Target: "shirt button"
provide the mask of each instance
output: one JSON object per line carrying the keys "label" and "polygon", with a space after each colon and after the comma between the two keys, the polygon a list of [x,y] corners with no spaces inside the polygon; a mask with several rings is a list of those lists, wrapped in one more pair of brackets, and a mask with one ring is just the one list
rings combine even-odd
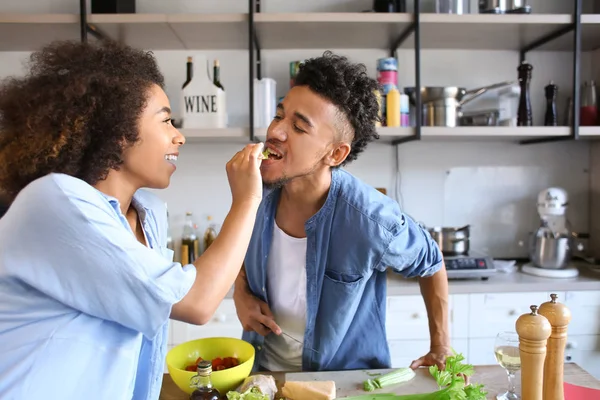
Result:
{"label": "shirt button", "polygon": [[260,351],[262,350],[262,347],[261,346],[257,346],[257,350]]}
{"label": "shirt button", "polygon": [[266,291],[264,286],[262,289],[263,293],[264,292]]}

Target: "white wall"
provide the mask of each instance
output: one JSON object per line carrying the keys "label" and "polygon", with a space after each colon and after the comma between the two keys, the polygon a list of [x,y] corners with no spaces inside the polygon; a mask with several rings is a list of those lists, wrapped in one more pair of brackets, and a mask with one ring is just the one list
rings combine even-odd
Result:
{"label": "white wall", "polygon": [[[429,225],[458,225],[470,223],[473,227],[472,248],[489,251],[492,255],[506,257],[525,256],[526,252],[517,243],[536,227],[535,200],[538,191],[550,185],[564,186],[571,195],[570,218],[576,231],[589,231],[589,189],[590,145],[585,142],[563,142],[523,146],[513,143],[469,142],[411,142],[399,146],[397,160],[395,147],[384,144],[374,144],[347,169],[374,186],[387,188],[392,195],[396,194],[406,212]],[[158,194],[169,203],[174,236],[179,236],[185,211],[193,210],[203,230],[205,217],[210,214],[220,223],[225,216],[231,201],[224,168],[225,163],[243,144],[188,143],[184,146],[171,187]],[[501,51],[426,50],[422,52],[422,85],[459,85],[470,88],[517,78],[518,52]],[[246,126],[248,122],[248,82],[247,51],[156,51],[156,57],[166,78],[167,88],[176,116],[180,108],[176,101],[185,74],[185,57],[201,53],[210,59],[219,58],[223,83],[226,89],[230,121],[233,126]],[[528,59],[534,67],[531,92],[535,123],[540,124],[543,119],[545,101],[543,87],[552,79],[559,85],[558,109],[560,122],[572,87],[571,53],[531,52]],[[169,2],[154,0],[138,0],[138,12],[246,12],[247,0],[173,0]],[[322,54],[325,49],[308,50],[263,51],[263,75],[277,79],[277,95],[284,95],[289,86],[288,62]],[[262,0],[264,11],[360,11],[370,7],[371,0],[350,1],[338,0],[293,2],[280,0]],[[77,2],[72,0],[0,0],[0,11],[27,12],[77,12]],[[399,83],[403,86],[414,85],[414,53],[410,50],[401,50],[399,54]],[[384,50],[339,50],[354,61],[365,63],[374,77],[376,58],[388,56]],[[0,53],[0,77],[22,73],[21,64],[27,53]],[[536,0],[529,3],[540,12],[570,12],[563,1]],[[582,60],[582,76],[585,80],[592,76],[592,56],[586,53]],[[396,163],[401,168],[397,174]]]}

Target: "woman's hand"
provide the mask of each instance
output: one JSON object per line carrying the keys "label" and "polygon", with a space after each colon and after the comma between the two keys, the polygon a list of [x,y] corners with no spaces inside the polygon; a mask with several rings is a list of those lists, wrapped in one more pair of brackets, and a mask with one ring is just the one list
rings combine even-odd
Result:
{"label": "woman's hand", "polygon": [[262,199],[262,179],[260,171],[260,166],[262,161],[261,153],[264,146],[262,142],[257,144],[249,144],[242,150],[234,155],[234,157],[226,164],[226,169],[233,199],[233,204],[237,204],[246,202],[259,203]]}

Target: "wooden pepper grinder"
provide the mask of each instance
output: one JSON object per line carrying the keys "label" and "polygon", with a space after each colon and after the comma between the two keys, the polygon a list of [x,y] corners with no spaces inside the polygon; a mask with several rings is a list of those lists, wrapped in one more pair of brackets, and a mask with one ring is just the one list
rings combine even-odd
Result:
{"label": "wooden pepper grinder", "polygon": [[571,311],[563,304],[556,302],[557,294],[550,294],[551,301],[541,304],[539,310],[539,314],[545,316],[548,320],[552,328],[551,334],[547,344],[547,353],[544,368],[543,400],[564,400],[564,388],[563,384],[564,366],[564,354],[567,338],[567,327],[571,319]]}
{"label": "wooden pepper grinder", "polygon": [[547,340],[551,333],[551,326],[549,322],[546,318],[538,313],[538,307],[534,305],[530,306],[531,313],[521,315],[516,322],[516,330],[519,337],[519,344],[521,363],[521,396],[522,400],[543,400],[543,383],[544,363],[546,355],[546,350]]}

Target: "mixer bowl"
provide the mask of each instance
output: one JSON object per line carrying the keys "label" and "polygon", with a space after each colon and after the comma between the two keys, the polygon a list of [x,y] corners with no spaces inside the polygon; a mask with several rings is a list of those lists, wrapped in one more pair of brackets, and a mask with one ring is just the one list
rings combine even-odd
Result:
{"label": "mixer bowl", "polygon": [[533,264],[541,268],[550,269],[560,269],[565,268],[568,266],[571,259],[571,252],[572,240],[571,236],[560,236],[556,237],[539,235],[530,232],[530,239],[529,256]]}

